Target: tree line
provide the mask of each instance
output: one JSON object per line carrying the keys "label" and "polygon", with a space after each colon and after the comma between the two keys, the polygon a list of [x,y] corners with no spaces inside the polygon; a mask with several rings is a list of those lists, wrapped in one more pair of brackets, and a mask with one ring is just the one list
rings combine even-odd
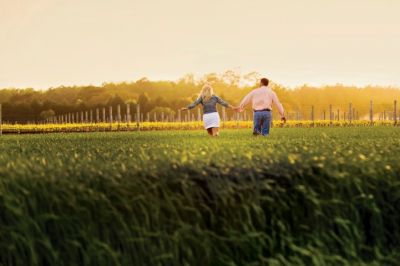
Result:
{"label": "tree line", "polygon": [[[186,106],[197,98],[203,84],[207,82],[212,84],[217,95],[234,105],[238,105],[241,99],[249,92],[258,86],[259,74],[254,72],[245,75],[241,75],[233,71],[227,71],[221,74],[213,73],[205,75],[199,79],[189,74],[177,81],[151,81],[145,78],[132,82],[110,83],[104,83],[100,86],[62,86],[45,90],[36,90],[29,88],[23,89],[9,88],[0,90],[0,101],[3,107],[3,121],[25,123],[29,121],[42,121],[50,116],[85,111],[92,109],[111,106],[115,107],[121,105],[123,111],[127,103],[140,104],[141,112],[174,114],[182,107]],[[393,109],[393,101],[400,98],[400,89],[393,87],[367,86],[366,87],[346,86],[341,84],[319,87],[305,85],[292,89],[273,82],[272,86],[281,100],[287,113],[295,112],[303,118],[308,119],[312,105],[317,115],[329,110],[331,104],[334,111],[339,110],[343,113],[348,110],[349,102],[356,109],[360,117],[368,115],[370,99],[374,101],[374,113],[386,111],[390,113]]]}

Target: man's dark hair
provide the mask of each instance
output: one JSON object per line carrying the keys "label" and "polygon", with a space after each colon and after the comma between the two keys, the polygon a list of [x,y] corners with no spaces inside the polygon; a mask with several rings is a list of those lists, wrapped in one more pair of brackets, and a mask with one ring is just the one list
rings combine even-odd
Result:
{"label": "man's dark hair", "polygon": [[268,86],[269,82],[270,81],[266,78],[262,78],[261,80],[261,84],[264,86]]}

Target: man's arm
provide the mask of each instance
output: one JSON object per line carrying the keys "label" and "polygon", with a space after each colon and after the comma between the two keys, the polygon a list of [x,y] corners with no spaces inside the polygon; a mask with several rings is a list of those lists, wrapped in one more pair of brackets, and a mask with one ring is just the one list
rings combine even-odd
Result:
{"label": "man's arm", "polygon": [[283,119],[285,117],[284,114],[284,109],[275,92],[273,92],[272,100],[276,107],[277,107],[278,111]]}
{"label": "man's arm", "polygon": [[253,95],[253,91],[249,93],[243,98],[243,99],[239,105],[239,108],[242,109],[251,101]]}

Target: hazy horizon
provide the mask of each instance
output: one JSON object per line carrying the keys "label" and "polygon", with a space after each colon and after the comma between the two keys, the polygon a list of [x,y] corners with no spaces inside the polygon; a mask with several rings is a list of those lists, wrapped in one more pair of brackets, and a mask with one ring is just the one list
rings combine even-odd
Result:
{"label": "hazy horizon", "polygon": [[198,77],[211,72],[221,73],[230,69],[236,69],[242,74],[255,71],[282,85],[293,88],[307,84],[313,86],[341,84],[360,87],[370,85],[400,87],[400,59],[400,18],[397,14],[400,9],[400,1],[392,0],[377,1],[371,0],[332,1],[326,0],[316,1],[310,0],[288,1],[238,0],[234,2],[223,0],[188,1],[180,0],[163,1],[159,0],[139,1],[120,0],[114,1],[91,0],[81,1],[51,0],[0,0],[0,34],[5,38],[0,44],[0,88],[25,88],[46,89],[53,87],[77,85],[100,85],[105,82],[130,82],[146,77],[152,80],[168,80],[175,81],[190,72]]}
{"label": "hazy horizon", "polygon": [[[178,82],[181,77],[182,79],[184,75],[177,79],[171,80],[173,79],[152,79],[145,76],[135,80],[106,81],[95,83],[89,83],[73,84],[75,83],[67,84],[61,84],[52,86],[44,87],[30,86],[18,87],[16,86],[0,87],[0,90],[9,89],[33,89],[39,91],[45,91],[51,89],[55,89],[63,87],[86,87],[91,86],[100,87],[105,84],[112,83],[116,84],[125,83],[134,83],[138,81],[143,78],[147,78],[151,82],[167,82],[169,81],[174,82]],[[352,88],[354,87],[362,89],[362,88],[373,87],[392,89],[396,89],[400,90],[400,85],[370,84],[361,84],[363,85],[341,83],[339,82],[327,84],[314,84],[308,83],[292,85],[288,85],[272,80],[271,81],[285,88],[290,90],[299,89],[305,86],[310,87],[321,89],[328,87],[340,86]],[[239,85],[239,87],[245,87],[249,85],[248,83],[244,85]],[[186,74],[191,74],[190,72]]]}

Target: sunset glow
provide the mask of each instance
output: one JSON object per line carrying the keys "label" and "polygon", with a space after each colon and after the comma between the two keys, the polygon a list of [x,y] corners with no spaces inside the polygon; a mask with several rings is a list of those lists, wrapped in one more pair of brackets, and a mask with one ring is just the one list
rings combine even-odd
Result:
{"label": "sunset glow", "polygon": [[197,75],[234,69],[242,73],[256,71],[284,85],[297,86],[305,83],[319,85],[340,83],[361,86],[369,84],[388,85],[400,85],[400,19],[398,15],[400,1],[386,0],[317,1],[313,0],[290,1],[240,0],[231,1],[221,0],[186,1],[182,0],[158,1],[119,0],[115,1],[95,0],[76,1],[54,0],[0,0],[0,34],[2,38],[0,45],[0,88],[13,87],[25,87],[44,88],[63,85],[99,84],[111,81],[130,81],[145,77],[152,79],[176,80],[189,72]]}

